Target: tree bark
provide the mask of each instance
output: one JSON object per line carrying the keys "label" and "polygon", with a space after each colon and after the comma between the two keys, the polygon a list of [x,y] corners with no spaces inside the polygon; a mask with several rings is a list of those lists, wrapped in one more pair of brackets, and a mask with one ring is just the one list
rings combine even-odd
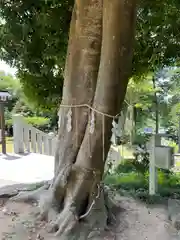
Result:
{"label": "tree bark", "polygon": [[[92,105],[92,103],[96,86],[98,72],[100,60],[102,33],[102,0],[87,0],[83,1],[76,1],[75,4],[72,16],[70,31],[69,36],[69,40],[67,56],[64,77],[63,97],[62,100],[61,105],[87,104]],[[89,112],[87,108],[72,108],[72,129],[74,130],[69,133],[67,131],[67,114],[70,108],[60,108],[59,112],[60,120],[60,124],[56,154],[55,159],[55,170],[58,174],[60,168],[62,173],[65,166],[72,165],[76,158],[79,149],[82,142],[88,119],[88,114]]]}
{"label": "tree bark", "polygon": [[[42,216],[47,217],[50,222],[49,230],[56,231],[56,235],[61,239],[80,239],[84,240],[88,238],[90,231],[94,228],[100,228],[105,226],[107,218],[103,189],[101,187],[101,181],[104,170],[105,161],[110,145],[112,119],[110,116],[115,116],[121,109],[124,99],[131,70],[133,44],[136,14],[136,0],[76,0],[72,18],[67,58],[62,103],[61,101],[60,114],[61,120],[55,162],[55,179],[52,185],[48,191],[49,195],[44,202],[40,204],[42,208]],[[69,109],[61,105],[75,105],[78,104],[87,104],[94,109],[95,119],[95,129],[93,133],[90,133],[90,109],[87,107],[72,108],[72,132],[67,132],[67,121],[66,116]]]}

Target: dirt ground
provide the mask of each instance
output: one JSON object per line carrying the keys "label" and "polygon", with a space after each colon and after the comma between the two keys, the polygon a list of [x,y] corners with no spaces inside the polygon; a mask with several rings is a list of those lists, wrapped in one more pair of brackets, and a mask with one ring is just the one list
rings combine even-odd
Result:
{"label": "dirt ground", "polygon": [[[180,234],[178,237],[178,233],[171,225],[167,219],[167,210],[164,208],[166,207],[158,206],[149,207],[130,198],[122,197],[118,196],[119,212],[117,216],[117,221],[116,226],[114,226],[110,229],[100,235],[95,237],[94,239],[98,240],[102,239],[106,240],[110,239],[115,240],[115,239],[122,240],[156,240],[154,239],[163,240],[176,240],[180,239]],[[44,222],[39,222],[35,221],[34,214],[36,210],[36,206],[28,204],[8,201],[7,199],[0,199],[0,239],[3,240],[45,240],[54,239],[53,236],[47,233],[45,228],[47,224]]]}

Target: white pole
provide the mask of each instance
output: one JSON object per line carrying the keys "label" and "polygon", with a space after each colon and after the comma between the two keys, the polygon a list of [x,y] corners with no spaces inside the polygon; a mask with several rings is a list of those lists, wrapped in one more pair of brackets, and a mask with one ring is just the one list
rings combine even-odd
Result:
{"label": "white pole", "polygon": [[156,135],[154,135],[151,137],[150,144],[151,142],[150,154],[149,171],[149,194],[151,195],[155,195],[157,190],[157,170],[155,166],[155,151]]}
{"label": "white pole", "polygon": [[14,147],[14,151],[16,154],[23,153],[24,153],[23,135],[22,116],[17,114],[13,116],[13,137]]}
{"label": "white pole", "polygon": [[180,153],[180,114],[178,114],[178,153]]}

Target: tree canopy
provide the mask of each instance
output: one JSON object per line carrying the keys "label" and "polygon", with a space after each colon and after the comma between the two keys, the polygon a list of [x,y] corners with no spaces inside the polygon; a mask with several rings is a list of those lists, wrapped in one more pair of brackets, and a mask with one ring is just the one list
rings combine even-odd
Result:
{"label": "tree canopy", "polygon": [[[56,232],[56,236],[60,239],[72,239],[72,234],[74,239],[87,239],[92,228],[105,229],[107,222],[110,218],[108,214],[110,209],[106,202],[101,186],[106,160],[111,143],[112,129],[112,119],[116,120],[118,112],[124,110],[123,105],[129,79],[131,79],[126,97],[131,104],[131,114],[136,109],[145,111],[143,115],[136,112],[136,122],[141,121],[141,129],[144,121],[156,119],[159,113],[158,102],[163,108],[162,116],[166,114],[171,115],[169,104],[162,97],[169,88],[169,83],[161,80],[167,79],[166,68],[178,64],[179,50],[179,22],[175,21],[179,16],[179,3],[175,1],[141,0],[137,10],[137,1],[101,0],[75,1],[76,4],[73,13],[72,12],[73,1],[50,1],[40,2],[7,0],[0,4],[0,15],[2,22],[0,28],[0,53],[2,59],[18,68],[18,76],[24,89],[24,93],[34,102],[43,107],[47,106],[51,108],[56,107],[58,99],[61,95],[63,80],[64,84],[62,100],[60,105],[58,135],[54,160],[54,178],[46,192],[46,198],[42,202],[38,199],[41,219],[49,222],[48,229]],[[72,13],[65,72],[64,69],[69,25]],[[134,45],[136,14],[137,18],[135,49]],[[171,99],[177,99],[179,94],[175,93]],[[172,93],[175,85],[171,87]],[[36,193],[32,195],[36,199]],[[32,199],[28,195],[27,200]],[[140,79],[144,81],[136,81]]]}
{"label": "tree canopy", "polygon": [[0,30],[1,54],[1,58],[11,65],[16,66],[19,72],[19,77],[23,86],[25,94],[32,100],[43,106],[53,104],[53,100],[59,98],[62,87],[62,71],[64,64],[68,34],[69,25],[71,17],[71,1],[39,1],[2,1],[0,4],[0,14],[2,20]]}
{"label": "tree canopy", "polygon": [[[40,1],[24,0],[20,1],[16,0],[11,1],[5,0],[0,2],[0,16],[1,20],[0,29],[0,58],[4,60],[11,65],[16,66],[18,70],[18,75],[23,86],[25,94],[34,102],[43,107],[51,107],[56,106],[62,91],[63,75],[69,27],[74,0],[61,1],[57,0]],[[158,0],[150,1],[141,0],[138,9],[135,46],[133,64],[133,73],[134,77],[138,77],[160,67],[167,65],[172,65],[180,55],[180,39],[179,30],[180,22],[179,18],[180,12],[180,5],[179,1],[173,0],[166,0],[162,2]]]}

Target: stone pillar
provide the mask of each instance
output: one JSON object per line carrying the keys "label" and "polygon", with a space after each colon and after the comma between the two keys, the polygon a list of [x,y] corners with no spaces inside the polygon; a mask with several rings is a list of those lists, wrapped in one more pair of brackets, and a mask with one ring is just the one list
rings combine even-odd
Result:
{"label": "stone pillar", "polygon": [[17,114],[13,116],[13,139],[14,147],[14,151],[16,154],[23,153],[24,153],[24,149],[23,134],[23,127],[22,116],[18,114]]}

